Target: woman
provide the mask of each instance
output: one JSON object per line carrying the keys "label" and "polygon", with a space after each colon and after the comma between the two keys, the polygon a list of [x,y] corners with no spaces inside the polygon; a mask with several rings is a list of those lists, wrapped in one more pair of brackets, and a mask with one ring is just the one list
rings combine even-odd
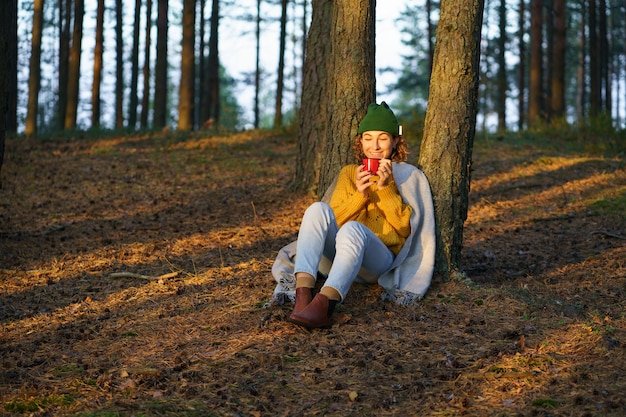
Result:
{"label": "woman", "polygon": [[[366,158],[379,159],[377,172],[369,172],[363,164],[344,166],[329,192],[331,196],[328,202],[315,202],[307,209],[303,217],[294,253],[292,244],[282,249],[273,268],[273,273],[278,282],[272,301],[281,303],[285,296],[296,302],[289,321],[308,328],[329,328],[334,322],[332,314],[336,304],[344,300],[353,282],[379,283],[386,290],[384,297],[406,305],[423,296],[430,283],[433,271],[435,246],[433,206],[428,182],[422,172],[415,167],[404,162],[408,153],[407,145],[401,134],[397,119],[386,103],[371,103],[359,126],[354,148],[358,161]],[[324,258],[332,262],[325,282],[318,294],[314,294],[316,279]],[[293,294],[293,274],[295,274],[295,298]],[[295,264],[289,263],[295,256]]]}
{"label": "woman", "polygon": [[[374,172],[367,171],[364,165],[348,165],[341,170],[329,203],[317,202],[311,205],[304,214],[298,237],[297,254],[294,270],[296,279],[295,305],[289,321],[309,328],[330,327],[333,323],[332,313],[336,304],[343,300],[362,267],[376,279],[389,269],[410,233],[411,206],[404,202],[394,182],[392,162],[405,160],[407,153],[406,143],[400,134],[397,119],[387,103],[383,102],[379,105],[372,102],[359,126],[355,143],[355,152],[359,159],[370,158],[379,160],[378,170]],[[325,282],[317,296],[313,293],[319,264],[324,255],[333,262]]]}

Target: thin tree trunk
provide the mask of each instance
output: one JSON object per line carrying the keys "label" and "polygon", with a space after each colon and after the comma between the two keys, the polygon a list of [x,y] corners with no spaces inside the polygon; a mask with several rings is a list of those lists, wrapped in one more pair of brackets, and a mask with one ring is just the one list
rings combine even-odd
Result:
{"label": "thin tree trunk", "polygon": [[581,14],[579,32],[579,45],[577,75],[576,74],[577,82],[577,93],[576,97],[577,103],[577,119],[579,124],[582,124],[586,116],[586,67],[585,63],[586,53],[586,42],[587,38],[586,33],[586,28],[587,22],[586,15],[587,6],[585,0],[582,0],[581,9]]}
{"label": "thin tree trunk", "polygon": [[[5,18],[2,24],[4,31],[5,40],[7,43],[7,53],[8,65],[6,98],[7,102],[6,131],[13,132],[17,132],[17,112],[18,80],[17,76],[18,70],[17,64],[18,60],[17,10],[17,0],[4,0],[2,5]],[[2,160],[0,156],[0,165]]]}
{"label": "thin tree trunk", "polygon": [[74,24],[68,66],[68,87],[66,113],[64,129],[74,129],[77,125],[77,120],[79,96],[79,88],[82,37],[83,29],[84,7],[84,0],[75,0],[74,6]]}
{"label": "thin tree trunk", "polygon": [[91,101],[92,107],[92,120],[91,118],[92,127],[96,128],[100,126],[100,118],[101,110],[100,106],[101,100],[100,94],[102,75],[103,51],[103,33],[105,0],[98,0],[96,30],[96,39],[94,51],[93,81],[92,86],[92,97]]}
{"label": "thin tree trunk", "polygon": [[43,27],[43,14],[44,0],[34,0],[32,35],[29,79],[29,88],[27,108],[27,114],[25,124],[25,136],[33,135],[37,133],[38,105],[41,75],[40,63],[41,59],[41,43]]}
{"label": "thin tree trunk", "polygon": [[531,0],[531,40],[530,63],[529,97],[528,118],[528,125],[532,126],[541,121],[542,115],[543,78],[543,50],[542,46],[543,42],[542,30],[543,14],[542,12],[543,6],[542,0]]}
{"label": "thin tree trunk", "polygon": [[139,59],[140,18],[141,12],[142,0],[135,0],[133,32],[133,41],[131,61],[131,80],[128,113],[128,127],[132,130],[136,130],[138,98]]}
{"label": "thin tree trunk", "polygon": [[154,126],[158,128],[164,127],[167,122],[167,105],[168,73],[167,69],[168,63],[168,45],[168,0],[158,0],[157,33],[157,50],[155,72],[155,83]]}
{"label": "thin tree trunk", "polygon": [[524,38],[525,32],[525,0],[520,0],[519,9],[519,30],[518,34],[519,52],[518,77],[518,111],[519,115],[518,122],[518,131],[524,131],[524,124],[526,117],[525,108],[526,102],[525,98],[526,84],[526,80],[525,76],[526,72],[526,51]]}
{"label": "thin tree trunk", "polygon": [[141,125],[142,129],[146,129],[148,126],[148,121],[150,98],[150,79],[151,73],[150,69],[151,59],[151,39],[152,17],[152,0],[147,0],[146,9],[146,22],[144,58],[143,75],[143,95],[141,109]]}
{"label": "thin tree trunk", "polygon": [[432,13],[432,0],[426,0],[426,8],[427,26],[428,62],[428,75],[429,80],[432,72],[433,65],[435,42],[435,25],[433,24]]}
{"label": "thin tree trunk", "polygon": [[[13,28],[11,22],[13,18],[13,14],[18,12],[14,6],[13,2],[2,2],[0,5],[0,173],[3,164],[4,156],[6,131],[7,125],[8,95],[9,84],[12,80],[9,47],[9,41],[12,37]],[[0,175],[0,189],[2,189],[2,180]]]}
{"label": "thin tree trunk", "polygon": [[598,40],[597,25],[597,11],[596,0],[588,0],[589,10],[588,20],[589,28],[589,58],[590,102],[589,114],[591,118],[599,115],[601,111],[601,66],[599,52],[597,47],[599,39]]}
{"label": "thin tree trunk", "polygon": [[612,106],[611,102],[611,98],[610,59],[610,51],[607,21],[607,17],[606,0],[599,0],[599,7],[598,11],[599,17],[599,50],[601,74],[600,76],[602,85],[601,86],[601,90],[603,91],[602,110],[605,115],[611,118],[611,110]]}
{"label": "thin tree trunk", "polygon": [[565,116],[565,63],[566,41],[566,0],[554,0],[554,44],[552,60],[551,83],[551,112],[553,116],[560,119]]}
{"label": "thin tree trunk", "polygon": [[194,75],[195,57],[194,49],[195,37],[195,0],[184,0],[183,7],[183,12],[182,29],[183,31],[181,59],[181,74],[179,92],[179,101],[178,110],[179,116],[178,125],[178,129],[184,131],[193,130],[194,126],[194,83],[195,79]]}
{"label": "thin tree trunk", "polygon": [[206,95],[207,80],[206,73],[206,44],[205,40],[206,32],[205,28],[206,24],[206,15],[205,10],[206,4],[206,0],[200,0],[200,4],[199,8],[200,12],[199,19],[199,32],[198,69],[198,75],[196,81],[197,85],[196,106],[196,123],[198,126],[205,127],[205,122],[207,118],[205,117]]}
{"label": "thin tree trunk", "polygon": [[419,157],[419,163],[429,180],[433,194],[437,223],[437,248],[436,271],[450,278],[461,270],[461,253],[463,237],[463,224],[467,217],[473,142],[476,124],[481,30],[484,4],[482,0],[442,0],[440,11],[440,18],[437,30],[433,71],[430,86],[429,103],[425,121],[425,127]]}
{"label": "thin tree trunk", "polygon": [[277,72],[277,82],[276,99],[274,123],[274,128],[280,128],[282,125],[282,105],[284,81],[284,75],[286,40],[287,9],[288,5],[288,0],[282,0],[281,4],[282,10],[280,24],[281,25],[280,34],[279,60]]}
{"label": "thin tree trunk", "polygon": [[506,65],[505,54],[507,34],[506,33],[506,0],[501,0],[499,10],[499,31],[500,31],[498,43],[498,107],[497,111],[498,117],[498,131],[502,132],[506,131],[506,99],[508,83],[507,82]]}
{"label": "thin tree trunk", "polygon": [[256,51],[255,74],[255,80],[254,103],[254,127],[255,129],[259,127],[260,114],[259,113],[260,75],[261,70],[260,65],[260,47],[261,25],[261,6],[262,0],[257,0],[257,8],[256,31]]}
{"label": "thin tree trunk", "polygon": [[58,0],[59,8],[59,30],[60,34],[59,38],[58,91],[58,96],[56,120],[56,124],[59,129],[64,129],[65,118],[67,107],[67,92],[69,64],[70,36],[71,14],[71,0]]}
{"label": "thin tree trunk", "polygon": [[123,11],[122,0],[116,0],[116,69],[115,107],[115,127],[121,130],[124,126],[123,101],[124,95],[124,88],[123,67],[124,63],[123,48]]}
{"label": "thin tree trunk", "polygon": [[207,102],[209,118],[211,124],[216,127],[218,126],[220,113],[219,83],[220,79],[219,74],[219,51],[218,47],[219,23],[219,0],[212,0],[211,27],[209,41],[209,51],[208,66],[207,70],[208,74],[208,89],[207,94],[208,100]]}

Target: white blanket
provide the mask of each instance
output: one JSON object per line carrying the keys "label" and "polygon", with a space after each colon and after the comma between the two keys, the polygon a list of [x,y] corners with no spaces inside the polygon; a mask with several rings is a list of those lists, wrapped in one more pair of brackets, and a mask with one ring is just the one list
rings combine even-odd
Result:
{"label": "white blanket", "polygon": [[[411,233],[389,270],[378,277],[378,282],[384,289],[382,299],[391,300],[403,305],[410,305],[423,297],[430,286],[434,269],[435,253],[435,218],[431,190],[427,179],[421,170],[406,162],[393,163],[393,176],[399,191],[403,198],[413,209],[411,217]],[[294,263],[296,252],[297,240],[280,249],[272,268],[272,274],[277,283],[272,297],[266,307],[295,300],[295,290]],[[320,273],[325,276],[330,268],[331,262],[325,257],[320,264]],[[328,201],[336,183],[333,183],[326,192],[323,201]],[[364,276],[369,273],[362,269],[358,275]]]}

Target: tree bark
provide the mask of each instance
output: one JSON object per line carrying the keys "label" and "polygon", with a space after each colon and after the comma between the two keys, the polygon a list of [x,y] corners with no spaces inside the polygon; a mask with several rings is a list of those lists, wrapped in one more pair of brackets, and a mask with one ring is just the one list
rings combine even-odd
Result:
{"label": "tree bark", "polygon": [[253,125],[256,130],[259,127],[260,115],[259,105],[260,83],[261,68],[260,65],[260,47],[261,25],[261,8],[262,0],[257,0],[257,7],[256,30],[256,53],[255,70],[254,81],[255,85],[254,96],[254,121]]}
{"label": "tree bark", "polygon": [[17,94],[18,82],[17,73],[18,51],[17,18],[17,0],[4,0],[2,3],[2,8],[3,17],[0,31],[3,31],[7,49],[7,63],[8,67],[6,93],[7,111],[5,128],[7,132],[17,132]]}
{"label": "tree bark", "polygon": [[40,67],[41,55],[41,43],[43,27],[43,14],[44,0],[35,0],[34,4],[31,49],[29,81],[28,80],[29,88],[27,110],[27,114],[25,124],[25,136],[37,134],[38,103],[41,78],[41,71]]}
{"label": "tree bark", "polygon": [[589,10],[588,16],[589,42],[589,69],[590,91],[590,99],[589,116],[594,117],[599,115],[601,111],[601,66],[599,52],[597,47],[599,40],[597,30],[597,9],[596,0],[589,0],[588,4]]}
{"label": "tree bark", "polygon": [[79,96],[79,88],[81,52],[84,11],[84,0],[75,0],[74,7],[74,22],[69,59],[67,92],[67,102],[64,129],[74,129],[77,125],[77,120]]}
{"label": "tree bark", "polygon": [[179,116],[178,125],[178,129],[184,131],[193,130],[194,126],[194,83],[195,79],[194,75],[195,59],[194,47],[195,39],[195,0],[184,0],[183,7],[183,13],[182,28],[183,32],[182,45],[181,74],[179,90],[179,101],[178,110]]}
{"label": "tree bark", "polygon": [[168,0],[158,0],[157,33],[157,51],[155,71],[155,91],[154,114],[154,126],[158,128],[164,127],[167,122],[167,100],[168,78],[167,72],[168,58]]}
{"label": "tree bark", "polygon": [[280,30],[279,49],[279,60],[277,72],[278,76],[277,77],[276,102],[275,107],[274,128],[277,129],[282,126],[282,105],[284,81],[284,75],[286,40],[287,9],[288,5],[288,0],[282,0],[281,3],[282,8],[280,24],[281,26]]}
{"label": "tree bark", "polygon": [[71,0],[58,0],[59,10],[59,48],[58,81],[58,96],[56,116],[56,125],[59,130],[64,128],[67,105],[67,93],[69,62],[70,39],[71,11]]}
{"label": "tree bark", "polygon": [[432,189],[437,223],[437,248],[436,271],[448,278],[460,271],[463,230],[463,225],[467,217],[473,142],[475,133],[477,104],[481,30],[484,4],[482,0],[443,0],[441,5],[428,105],[422,142],[419,157],[419,164],[429,180]]}
{"label": "tree bark", "polygon": [[518,131],[523,131],[526,115],[525,108],[526,102],[525,98],[526,86],[526,80],[525,76],[526,72],[526,51],[524,38],[525,32],[525,0],[520,0],[519,11],[519,30],[518,35],[519,53],[518,76]]}
{"label": "tree bark", "polygon": [[146,9],[146,18],[145,41],[144,55],[143,78],[143,94],[141,108],[141,122],[140,122],[142,129],[146,129],[148,126],[148,121],[150,97],[151,88],[150,90],[151,62],[151,39],[152,17],[152,0],[147,0]]}
{"label": "tree bark", "polygon": [[577,79],[577,91],[576,98],[577,120],[580,125],[586,117],[586,84],[587,74],[585,60],[586,56],[587,34],[586,36],[587,16],[587,8],[585,0],[582,0],[581,9],[581,16],[579,30],[579,48],[576,77]]}
{"label": "tree bark", "polygon": [[206,94],[205,92],[207,87],[206,66],[206,44],[205,40],[206,36],[206,15],[205,11],[206,7],[206,0],[200,0],[199,11],[199,32],[198,61],[198,71],[196,79],[197,88],[195,116],[197,125],[203,128],[205,119]]}
{"label": "tree bark", "polygon": [[352,146],[360,119],[364,116],[368,104],[375,101],[375,0],[351,0],[343,2],[335,2],[327,0],[313,0],[313,18],[310,30],[304,74],[302,100],[302,109],[300,113],[298,139],[298,164],[292,188],[302,190],[309,190],[321,197],[344,165],[355,161]]}
{"label": "tree bark", "polygon": [[133,42],[131,58],[131,80],[128,113],[128,127],[132,130],[136,129],[137,116],[138,98],[139,61],[139,46],[140,20],[142,1],[140,0],[135,0],[133,31]]}
{"label": "tree bark", "polygon": [[353,148],[353,143],[361,118],[365,115],[368,104],[375,101],[375,0],[350,0],[336,3],[333,8],[332,25],[330,34],[331,52],[328,65],[326,113],[328,121],[321,146],[323,155],[317,192],[320,198],[344,165],[355,162]]}
{"label": "tree bark", "polygon": [[100,117],[101,111],[100,107],[101,99],[100,95],[102,75],[103,51],[103,34],[104,12],[105,0],[98,0],[97,12],[96,35],[96,40],[94,50],[93,80],[92,87],[92,97],[91,101],[92,107],[92,120],[91,118],[92,127],[96,128],[100,126]]}
{"label": "tree bark", "polygon": [[122,0],[116,0],[116,5],[115,9],[116,13],[116,77],[115,100],[115,127],[121,130],[124,126],[123,102],[124,96],[124,83],[123,68],[124,64],[123,47],[123,11]]}
{"label": "tree bark", "polygon": [[208,79],[207,103],[208,117],[208,121],[212,120],[211,124],[218,127],[220,116],[220,93],[219,84],[220,80],[219,73],[219,52],[218,48],[219,40],[219,0],[213,0],[212,4],[211,23],[211,27],[209,41],[209,55],[207,67]]}
{"label": "tree bark", "polygon": [[542,117],[543,79],[543,56],[542,49],[543,37],[542,32],[543,12],[542,14],[543,5],[542,0],[531,0],[531,30],[530,63],[529,92],[528,121],[528,126],[530,127],[540,122]]}
{"label": "tree bark", "polygon": [[565,63],[566,41],[566,0],[554,0],[554,8],[553,12],[554,20],[554,37],[551,78],[551,115],[556,118],[562,119],[565,115]]}
{"label": "tree bark", "polygon": [[312,19],[307,43],[302,88],[302,104],[298,120],[298,149],[295,176],[290,186],[294,191],[307,191],[317,195],[323,154],[320,150],[320,146],[324,143],[328,121],[326,109],[326,101],[329,75],[328,70],[331,51],[331,45],[327,37],[331,31],[334,0],[312,0]]}
{"label": "tree bark", "polygon": [[[12,9],[13,4],[8,2],[2,2],[0,5],[0,173],[3,164],[5,144],[7,112],[8,108],[8,88],[11,77],[11,69],[9,49],[9,42],[8,40],[12,38],[10,21],[14,12],[16,13],[16,9]],[[2,187],[2,181],[0,176],[0,190]]]}
{"label": "tree bark", "polygon": [[506,31],[506,0],[500,0],[499,15],[499,28],[498,51],[498,107],[497,111],[498,117],[498,132],[505,132],[507,127],[506,116],[506,99],[508,87],[506,65],[505,55],[507,34]]}

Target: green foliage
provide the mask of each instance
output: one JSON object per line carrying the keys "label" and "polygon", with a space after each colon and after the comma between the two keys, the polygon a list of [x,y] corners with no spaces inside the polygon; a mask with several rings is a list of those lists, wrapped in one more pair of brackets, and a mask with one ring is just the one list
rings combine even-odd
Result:
{"label": "green foliage", "polygon": [[50,406],[69,406],[75,401],[74,398],[69,395],[51,395],[41,398],[16,400],[5,404],[4,409],[9,412],[23,414],[35,412]]}
{"label": "green foliage", "polygon": [[[605,116],[597,117],[576,125],[570,124],[562,119],[556,119],[549,123],[539,123],[527,130],[517,133],[507,132],[499,136],[500,140],[510,139],[517,142],[520,146],[534,145],[549,150],[555,150],[569,152],[576,152],[610,157],[626,153],[626,130],[615,128],[612,123],[611,119]],[[477,138],[482,137],[478,133]]]}
{"label": "green foliage", "polygon": [[613,198],[602,198],[595,201],[591,204],[591,208],[595,211],[601,214],[606,215],[611,215],[620,216],[626,219],[626,188],[624,188],[621,195]]}
{"label": "green foliage", "polygon": [[537,407],[548,408],[554,408],[558,406],[558,402],[556,400],[549,398],[543,398],[541,399],[537,399],[532,402],[532,405]]}

